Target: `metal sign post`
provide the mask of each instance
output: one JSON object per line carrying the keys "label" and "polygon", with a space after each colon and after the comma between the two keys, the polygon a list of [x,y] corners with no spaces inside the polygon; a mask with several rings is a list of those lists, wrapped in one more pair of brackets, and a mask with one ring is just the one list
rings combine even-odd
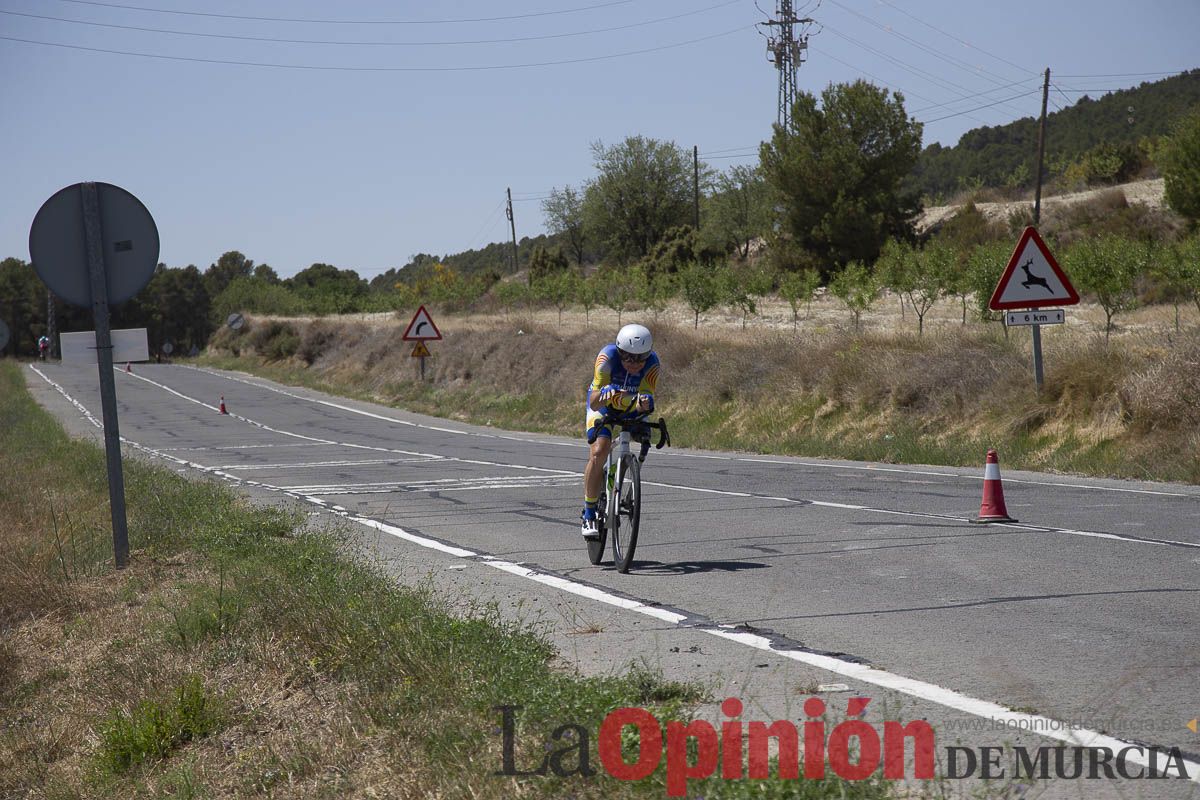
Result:
{"label": "metal sign post", "polygon": [[122,466],[114,381],[106,272],[104,260],[99,201],[95,183],[87,182],[81,185],[85,237],[95,329],[106,457],[108,473],[115,562],[118,569],[124,568],[128,562],[129,549]]}
{"label": "metal sign post", "polygon": [[116,568],[124,568],[128,562],[129,547],[113,364],[113,347],[109,306],[131,298],[148,283],[156,266],[159,253],[159,235],[151,214],[137,198],[119,187],[106,183],[84,182],[61,189],[41,206],[31,226],[29,244],[34,269],[53,294],[74,305],[93,308],[96,345]]}
{"label": "metal sign post", "polygon": [[421,305],[413,317],[402,336],[403,340],[416,342],[411,355],[420,360],[420,378],[423,383],[425,379],[425,360],[430,354],[425,342],[439,340],[443,338],[425,307]]}
{"label": "metal sign post", "polygon": [[1032,332],[1033,368],[1036,392],[1040,393],[1043,387],[1044,379],[1040,326],[1038,323],[1031,326]]}
{"label": "metal sign post", "polygon": [[989,309],[996,310],[1026,309],[1020,313],[1006,315],[1005,325],[1030,325],[1032,333],[1033,366],[1036,388],[1039,394],[1043,386],[1043,370],[1040,326],[1044,324],[1057,324],[1063,321],[1061,308],[1046,312],[1038,312],[1048,305],[1068,305],[1078,303],[1079,297],[1071,282],[1033,226],[1029,226],[1023,232],[989,302]]}
{"label": "metal sign post", "polygon": [[411,356],[419,359],[420,363],[420,376],[423,383],[425,379],[425,359],[431,355],[424,341],[418,341],[413,350]]}

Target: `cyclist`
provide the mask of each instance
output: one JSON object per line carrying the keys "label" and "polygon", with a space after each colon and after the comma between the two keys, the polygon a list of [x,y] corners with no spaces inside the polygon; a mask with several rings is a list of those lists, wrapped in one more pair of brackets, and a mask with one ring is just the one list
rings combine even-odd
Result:
{"label": "cyclist", "polygon": [[597,535],[597,506],[605,471],[605,463],[612,444],[612,431],[603,421],[605,411],[625,412],[630,411],[649,412],[654,409],[654,394],[660,370],[660,361],[653,349],[652,333],[641,324],[629,324],[621,328],[614,342],[601,349],[595,360],[593,379],[587,391],[587,412],[585,429],[591,447],[584,474],[584,508],[582,514],[582,535],[593,540]]}
{"label": "cyclist", "polygon": [[50,344],[50,340],[47,335],[43,335],[38,340],[37,344],[38,348],[39,358],[42,361],[46,361],[49,353]]}

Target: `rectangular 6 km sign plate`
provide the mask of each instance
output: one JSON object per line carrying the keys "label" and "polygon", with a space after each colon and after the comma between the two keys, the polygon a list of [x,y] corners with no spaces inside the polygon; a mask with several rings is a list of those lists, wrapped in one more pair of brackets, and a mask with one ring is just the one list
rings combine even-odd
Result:
{"label": "rectangular 6 km sign plate", "polygon": [[1005,322],[1007,326],[1030,325],[1041,325],[1062,324],[1065,320],[1065,314],[1063,309],[1041,309],[1028,311],[1007,312]]}

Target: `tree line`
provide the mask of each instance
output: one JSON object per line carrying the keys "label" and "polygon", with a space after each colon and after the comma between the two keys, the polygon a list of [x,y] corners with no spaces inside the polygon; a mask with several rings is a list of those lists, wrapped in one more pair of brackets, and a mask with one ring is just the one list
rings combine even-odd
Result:
{"label": "tree line", "polygon": [[[485,303],[506,309],[529,302],[611,308],[620,315],[633,305],[658,312],[671,298],[682,297],[695,317],[724,302],[752,314],[753,298],[772,291],[803,297],[806,286],[826,286],[861,315],[877,287],[888,286],[907,298],[922,329],[925,305],[952,293],[967,306],[967,273],[979,247],[1013,235],[988,224],[972,206],[932,235],[918,236],[911,224],[920,202],[906,181],[919,161],[922,125],[906,113],[902,95],[859,81],[828,86],[820,96],[799,93],[788,129],[775,125],[756,166],[738,166],[722,173],[692,162],[691,154],[674,143],[634,135],[614,144],[592,143],[595,176],[578,187],[555,187],[543,204],[549,235],[521,241],[517,264],[525,269],[524,281],[515,280],[503,244],[445,259],[421,253],[404,266],[366,281],[353,270],[317,263],[287,279],[236,251],[227,252],[205,270],[159,266],[146,290],[114,311],[114,326],[149,328],[152,349],[170,341],[179,352],[203,346],[211,332],[233,311],[267,314],[330,314],[410,308],[421,301],[464,310]],[[1042,232],[1068,249],[1081,237],[1082,252],[1108,234],[1105,264],[1125,251],[1120,242],[1159,246],[1155,253],[1182,253],[1188,269],[1194,264],[1185,234],[1200,218],[1200,114],[1181,119],[1155,149],[1175,222],[1146,219],[1145,207],[1114,207]],[[29,265],[11,257],[0,264],[0,314],[13,330],[13,352],[30,347],[46,326],[46,296]],[[91,328],[85,312],[56,306],[61,330]],[[1158,269],[1163,258],[1148,256],[1138,263],[1139,277]],[[1005,259],[989,260],[993,284]],[[1094,283],[1097,296],[1123,297]],[[1168,289],[1187,296],[1186,279]],[[696,219],[696,183],[701,187],[699,226]],[[1009,227],[1018,230],[1026,220],[1014,218]],[[1122,309],[1114,298],[1110,318]]]}
{"label": "tree line", "polygon": [[[393,289],[373,288],[354,271],[317,262],[291,278],[281,279],[270,265],[256,263],[238,251],[227,251],[203,271],[193,265],[177,269],[159,263],[146,287],[129,300],[111,308],[112,328],[147,328],[151,353],[160,353],[168,342],[173,353],[181,354],[205,347],[212,332],[234,312],[281,314],[331,314],[396,308]],[[90,309],[72,306],[49,294],[30,263],[11,257],[0,261],[0,315],[11,331],[5,354],[35,354],[37,338],[48,332],[51,312],[57,331],[91,330],[94,326]]]}

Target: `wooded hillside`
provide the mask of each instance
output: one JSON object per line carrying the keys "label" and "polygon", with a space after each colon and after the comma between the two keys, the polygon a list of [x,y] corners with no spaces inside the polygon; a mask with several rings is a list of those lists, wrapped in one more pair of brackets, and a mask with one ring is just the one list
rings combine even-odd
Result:
{"label": "wooded hillside", "polygon": [[[1071,165],[1098,148],[1107,148],[1123,162],[1138,161],[1130,151],[1122,159],[1119,150],[1135,151],[1149,146],[1158,137],[1168,133],[1173,123],[1200,104],[1200,68],[1154,82],[1145,82],[1134,88],[1113,92],[1095,101],[1085,94],[1071,106],[1047,115],[1046,169],[1049,180],[1062,177]],[[1034,181],[1038,128],[1035,107],[1031,107],[1032,115],[1004,125],[977,128],[967,132],[954,147],[946,148],[934,142],[922,151],[910,185],[927,199],[927,204],[936,205],[961,188],[988,187],[1030,188]],[[1135,178],[1135,174],[1114,174],[1114,182]]]}

